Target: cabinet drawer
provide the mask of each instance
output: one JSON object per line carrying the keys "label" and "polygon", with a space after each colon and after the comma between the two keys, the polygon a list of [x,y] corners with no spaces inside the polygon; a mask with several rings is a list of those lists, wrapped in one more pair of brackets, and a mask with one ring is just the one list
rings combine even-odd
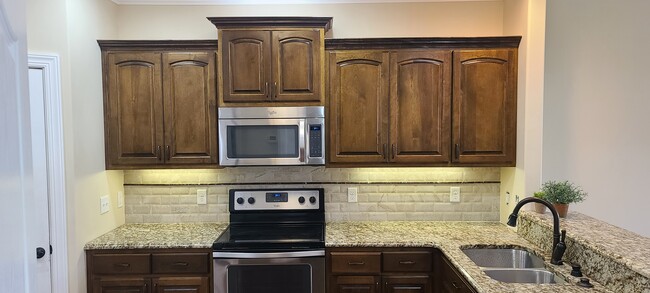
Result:
{"label": "cabinet drawer", "polygon": [[332,252],[331,257],[332,273],[375,273],[379,274],[381,270],[381,252]]}
{"label": "cabinet drawer", "polygon": [[383,261],[384,271],[389,272],[428,272],[432,271],[432,256],[430,252],[426,251],[415,251],[411,252],[383,252]]}
{"label": "cabinet drawer", "polygon": [[152,273],[209,273],[209,255],[206,253],[166,253],[164,254],[152,254]]}
{"label": "cabinet drawer", "polygon": [[92,256],[93,266],[93,273],[98,274],[148,274],[150,271],[150,254],[97,254]]}

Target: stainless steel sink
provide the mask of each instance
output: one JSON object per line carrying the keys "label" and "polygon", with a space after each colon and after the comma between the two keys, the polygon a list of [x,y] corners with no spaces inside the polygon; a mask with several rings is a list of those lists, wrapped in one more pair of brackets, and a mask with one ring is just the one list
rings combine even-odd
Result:
{"label": "stainless steel sink", "polygon": [[527,251],[521,249],[505,248],[469,248],[462,251],[473,261],[491,278],[502,282],[513,283],[557,284],[565,283],[564,280],[553,273],[545,269],[544,261],[539,257]]}
{"label": "stainless steel sink", "polygon": [[491,248],[473,248],[469,249],[463,249],[463,252],[480,267],[493,268],[544,268],[545,266],[543,260],[537,256],[527,251],[519,249]]}
{"label": "stainless steel sink", "polygon": [[563,279],[548,271],[541,269],[491,269],[485,268],[484,271],[487,275],[493,279],[503,282],[512,283],[524,283],[547,284],[561,284],[566,283]]}

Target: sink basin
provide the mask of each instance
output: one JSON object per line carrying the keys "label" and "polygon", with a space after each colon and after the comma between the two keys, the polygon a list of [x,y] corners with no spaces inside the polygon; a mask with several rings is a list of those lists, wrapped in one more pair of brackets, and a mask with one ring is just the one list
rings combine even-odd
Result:
{"label": "sink basin", "polygon": [[537,256],[521,249],[501,248],[470,248],[468,249],[463,249],[463,252],[480,267],[489,268],[544,268],[545,266],[543,260]]}
{"label": "sink basin", "polygon": [[491,269],[485,268],[484,271],[489,277],[502,282],[513,283],[524,283],[547,284],[559,284],[566,283],[563,279],[548,271],[541,269]]}

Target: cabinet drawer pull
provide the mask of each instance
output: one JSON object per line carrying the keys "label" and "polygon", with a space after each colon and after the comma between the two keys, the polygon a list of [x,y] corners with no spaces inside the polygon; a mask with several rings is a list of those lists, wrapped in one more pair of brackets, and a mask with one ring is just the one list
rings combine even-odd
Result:
{"label": "cabinet drawer pull", "polygon": [[185,267],[189,266],[189,263],[185,262],[177,262],[173,264],[173,266],[180,267]]}
{"label": "cabinet drawer pull", "polygon": [[404,265],[413,265],[417,263],[414,261],[408,260],[404,260],[406,261],[399,261],[399,264]]}
{"label": "cabinet drawer pull", "polygon": [[365,265],[365,262],[348,262],[348,265]]}
{"label": "cabinet drawer pull", "polygon": [[116,267],[125,268],[129,268],[130,266],[130,264],[128,263],[119,263],[115,264]]}
{"label": "cabinet drawer pull", "polygon": [[456,282],[451,282],[452,286],[456,289],[460,289],[463,287],[459,286]]}

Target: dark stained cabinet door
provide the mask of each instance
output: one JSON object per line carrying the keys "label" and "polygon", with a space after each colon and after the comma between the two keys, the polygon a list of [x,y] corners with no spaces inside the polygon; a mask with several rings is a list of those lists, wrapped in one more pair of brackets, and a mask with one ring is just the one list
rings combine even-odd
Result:
{"label": "dark stained cabinet door", "polygon": [[353,52],[332,52],[329,56],[329,86],[330,104],[328,117],[329,135],[329,161],[333,163],[380,163],[386,161],[388,138],[388,121],[389,53],[380,51],[355,51]]}
{"label": "dark stained cabinet door", "polygon": [[422,50],[424,51],[400,51],[391,53],[390,62],[390,80],[391,84],[390,95],[390,149],[390,161],[402,163],[445,163],[449,162],[451,98],[451,51]]}
{"label": "dark stained cabinet door", "polygon": [[131,278],[127,277],[123,278],[104,277],[100,278],[97,278],[92,281],[92,292],[97,293],[149,293],[150,283],[150,279],[144,278]]}
{"label": "dark stained cabinet door", "polygon": [[222,40],[220,49],[222,57],[223,102],[255,102],[266,101],[270,99],[271,59],[271,44],[270,40],[271,36],[269,31],[242,30],[224,30],[221,35]]}
{"label": "dark stained cabinet door", "polygon": [[107,99],[105,103],[106,134],[107,140],[106,148],[107,167],[114,165],[131,165],[131,166],[156,164],[162,160],[163,130],[162,115],[161,54],[121,52],[119,53],[109,53],[106,59],[108,71],[104,78],[107,85]]}
{"label": "dark stained cabinet door", "polygon": [[337,276],[333,278],[335,284],[330,284],[330,288],[329,293],[380,293],[380,288],[379,284],[381,277],[377,276]]}
{"label": "dark stained cabinet door", "polygon": [[216,59],[214,52],[207,51],[205,52],[163,53],[164,116],[165,142],[164,146],[165,162],[169,164],[200,164],[217,163],[218,158],[216,108],[216,85],[215,81]]}
{"label": "dark stained cabinet door", "polygon": [[432,293],[431,277],[423,275],[421,276],[386,276],[382,277],[383,284],[383,288],[382,293]]}
{"label": "dark stained cabinet door", "polygon": [[208,277],[162,277],[160,278],[154,278],[152,282],[153,284],[153,293],[209,293],[210,289]]}
{"label": "dark stained cabinet door", "polygon": [[320,30],[305,30],[303,31],[272,31],[272,54],[273,62],[272,66],[273,70],[272,100],[277,101],[320,101],[322,97],[321,88],[323,83],[322,72],[323,47],[321,43],[321,34]]}
{"label": "dark stained cabinet door", "polygon": [[499,49],[497,50],[467,50],[454,52],[453,62],[454,66],[453,115],[453,159],[454,163],[482,164],[514,166],[515,162],[516,136],[516,91],[517,71],[516,67],[517,53],[515,49]]}

